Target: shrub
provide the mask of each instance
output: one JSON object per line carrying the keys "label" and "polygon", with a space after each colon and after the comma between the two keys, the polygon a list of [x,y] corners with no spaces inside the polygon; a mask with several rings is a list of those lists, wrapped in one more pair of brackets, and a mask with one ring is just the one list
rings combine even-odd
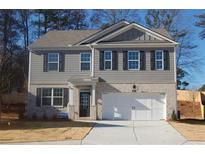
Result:
{"label": "shrub", "polygon": [[42,118],[44,120],[48,120],[48,118],[45,112],[44,111]]}
{"label": "shrub", "polygon": [[59,120],[58,116],[59,115],[55,114],[52,116],[52,120],[56,121]]}
{"label": "shrub", "polygon": [[32,120],[37,120],[37,116],[35,112],[32,114]]}
{"label": "shrub", "polygon": [[173,121],[177,121],[177,116],[174,110],[172,113],[172,119]]}

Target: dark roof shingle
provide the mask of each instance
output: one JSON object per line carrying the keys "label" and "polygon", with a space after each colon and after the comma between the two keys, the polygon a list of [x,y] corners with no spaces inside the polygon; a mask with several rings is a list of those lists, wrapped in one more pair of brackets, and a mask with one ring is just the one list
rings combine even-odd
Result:
{"label": "dark roof shingle", "polygon": [[76,43],[77,43],[83,39],[84,39],[94,34],[100,30],[65,30],[61,31],[53,30],[48,32],[39,39],[37,40],[29,46],[29,48],[42,47],[67,47],[68,45],[72,45]]}

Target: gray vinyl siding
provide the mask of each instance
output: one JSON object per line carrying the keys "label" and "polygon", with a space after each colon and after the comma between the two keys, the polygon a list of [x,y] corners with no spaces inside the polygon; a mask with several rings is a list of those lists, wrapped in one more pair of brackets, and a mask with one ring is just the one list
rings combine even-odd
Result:
{"label": "gray vinyl siding", "polygon": [[157,39],[145,33],[133,28],[134,29],[131,29],[113,38],[109,40],[105,40],[108,41],[112,42],[119,41],[124,41],[139,40],[148,41],[153,40],[157,40]]}
{"label": "gray vinyl siding", "polygon": [[[95,51],[95,64],[94,68],[96,77],[100,77],[103,80],[109,83],[175,83],[174,76],[174,48],[145,48],[139,49],[141,48],[129,49],[128,48],[122,49],[111,48],[105,49],[99,49],[102,50],[112,50],[118,52],[118,70],[109,71],[109,70],[104,71],[99,69],[99,51],[97,48]],[[43,55],[41,54],[32,53],[31,60],[31,84],[54,84],[58,85],[59,84],[63,85],[67,84],[69,77],[74,77],[78,78],[89,77],[92,71],[80,71],[80,53],[84,51],[67,51],[65,55],[65,72],[43,72]],[[140,50],[145,51],[146,55],[146,70],[139,70],[134,71],[128,70],[123,70],[123,51],[127,51],[130,50]],[[150,51],[156,49],[163,49],[169,51],[170,63],[170,69],[165,71],[166,70],[151,70],[150,61]],[[87,50],[83,52],[88,52]]]}
{"label": "gray vinyl siding", "polygon": [[[81,71],[80,68],[80,53],[84,51],[66,51],[65,58],[65,68],[64,72],[43,72],[43,54],[40,54],[32,53],[31,58],[31,84],[67,84],[69,77],[76,76],[76,77],[80,76],[81,77],[85,76],[90,76],[91,71]],[[83,52],[87,52],[89,51],[85,51]]]}
{"label": "gray vinyl siding", "polygon": [[[175,82],[174,69],[174,48],[146,48],[138,49],[140,48],[130,49],[126,48],[126,49],[115,49],[109,48],[111,49],[99,49],[102,50],[109,50],[118,51],[118,69],[117,71],[99,70],[99,50],[96,49],[95,56],[95,67],[94,65],[95,71],[95,76],[100,78],[105,81],[109,83],[173,83]],[[146,70],[123,70],[123,51],[127,51],[129,50],[140,50],[145,51],[146,55]],[[160,49],[167,50],[169,51],[170,63],[170,69],[168,70],[151,70],[150,61],[150,50]]]}

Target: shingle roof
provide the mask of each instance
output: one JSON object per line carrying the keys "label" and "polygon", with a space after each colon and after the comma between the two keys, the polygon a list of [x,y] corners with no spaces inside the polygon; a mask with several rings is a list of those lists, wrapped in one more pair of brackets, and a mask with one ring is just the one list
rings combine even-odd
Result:
{"label": "shingle roof", "polygon": [[[51,48],[56,47],[54,48],[63,47],[68,47],[68,45],[72,45],[79,42],[84,39],[89,37],[100,31],[101,30],[65,30],[61,31],[57,30],[53,30],[48,32],[39,39],[37,40],[28,47],[31,48],[39,48],[37,47],[43,48],[41,47],[45,48],[47,47]],[[164,29],[150,29],[162,35],[171,39],[171,37],[168,32]]]}
{"label": "shingle roof", "polygon": [[172,38],[166,29],[151,29],[151,30],[164,36],[170,38],[168,39],[172,39]]}
{"label": "shingle roof", "polygon": [[39,39],[30,45],[29,48],[42,47],[66,47],[70,44],[71,45],[77,43],[83,39],[84,39],[94,34],[100,30],[65,30],[61,31],[53,30],[48,32]]}

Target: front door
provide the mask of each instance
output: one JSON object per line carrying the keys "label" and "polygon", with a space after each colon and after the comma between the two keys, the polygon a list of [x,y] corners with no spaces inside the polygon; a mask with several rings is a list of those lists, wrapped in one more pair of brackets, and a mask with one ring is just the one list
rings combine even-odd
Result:
{"label": "front door", "polygon": [[89,117],[90,115],[90,92],[80,92],[80,117]]}

